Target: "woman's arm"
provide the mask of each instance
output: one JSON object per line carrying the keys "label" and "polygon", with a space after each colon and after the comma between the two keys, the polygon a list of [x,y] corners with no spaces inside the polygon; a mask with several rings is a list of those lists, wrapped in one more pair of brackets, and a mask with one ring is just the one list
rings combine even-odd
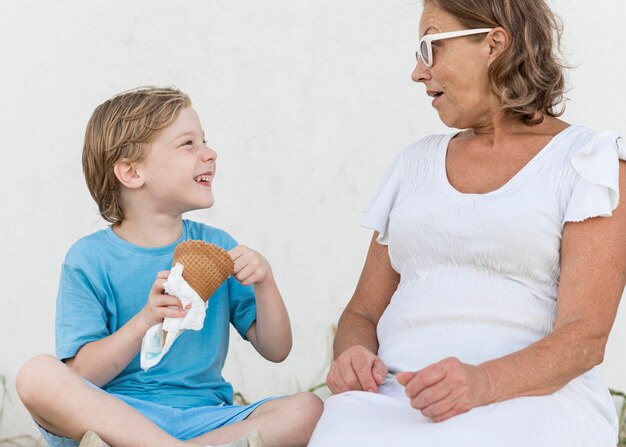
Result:
{"label": "woman's arm", "polygon": [[292,335],[289,317],[280,293],[276,284],[268,261],[257,252],[240,244],[229,252],[235,261],[234,276],[244,285],[254,285],[256,301],[256,319],[246,333],[246,336],[256,350],[266,359],[275,362],[281,362],[286,358],[292,348]]}
{"label": "woman's arm", "polygon": [[[495,401],[521,396],[547,394],[559,389],[572,379],[587,371],[603,361],[605,346],[616,315],[619,302],[624,290],[626,278],[626,206],[622,204],[615,209],[612,217],[599,217],[565,225],[562,242],[561,270],[556,321],[553,332],[524,351],[483,365],[492,383]],[[620,162],[620,196],[626,199],[626,162]]]}
{"label": "woman's arm", "polygon": [[387,373],[386,367],[376,355],[378,348],[378,342],[376,334],[376,326],[398,285],[400,277],[393,269],[389,259],[387,247],[376,242],[379,233],[375,232],[372,239],[362,273],[353,296],[340,318],[334,343],[334,352],[335,360],[328,375],[327,383],[333,394],[349,390],[364,390],[376,392]]}
{"label": "woman's arm", "polygon": [[[475,366],[463,364],[455,358],[446,359],[415,373],[401,373],[397,376],[400,383],[404,384],[413,406],[435,421],[441,421],[474,407],[517,397],[549,394],[561,388],[571,380],[602,362],[606,344],[626,282],[626,206],[622,204],[615,209],[612,217],[598,217],[575,223],[566,223],[563,234],[561,253],[561,270],[557,314],[553,332],[537,342],[518,352]],[[626,198],[626,162],[620,162],[620,196]]]}

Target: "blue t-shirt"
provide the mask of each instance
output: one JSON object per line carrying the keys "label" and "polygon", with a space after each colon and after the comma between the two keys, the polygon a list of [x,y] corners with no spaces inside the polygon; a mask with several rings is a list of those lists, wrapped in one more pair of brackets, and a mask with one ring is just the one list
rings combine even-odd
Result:
{"label": "blue t-shirt", "polygon": [[[167,246],[156,248],[139,247],[122,240],[109,228],[80,239],[70,249],[63,264],[57,300],[56,323],[56,356],[64,360],[75,356],[79,349],[86,344],[103,338],[117,331],[144,307],[159,270],[170,270],[175,247],[181,241],[191,239],[206,241],[229,250],[237,245],[236,241],[224,231],[199,223],[183,220],[183,232],[179,240]],[[243,338],[256,318],[255,298],[252,286],[242,286],[232,275],[210,298],[203,329],[199,331],[186,330],[179,336],[170,350],[157,365],[146,371],[141,370],[139,353],[120,374],[104,386],[104,390],[182,409],[209,405],[232,404],[233,387],[220,376],[228,350],[229,320]]]}

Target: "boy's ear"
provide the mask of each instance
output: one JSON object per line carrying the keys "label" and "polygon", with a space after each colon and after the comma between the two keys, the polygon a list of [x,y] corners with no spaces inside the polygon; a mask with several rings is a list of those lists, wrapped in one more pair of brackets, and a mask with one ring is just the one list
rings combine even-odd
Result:
{"label": "boy's ear", "polygon": [[125,158],[116,163],[114,166],[114,173],[120,183],[124,186],[130,189],[137,189],[144,185],[144,179],[142,174],[138,167],[138,162],[132,162]]}

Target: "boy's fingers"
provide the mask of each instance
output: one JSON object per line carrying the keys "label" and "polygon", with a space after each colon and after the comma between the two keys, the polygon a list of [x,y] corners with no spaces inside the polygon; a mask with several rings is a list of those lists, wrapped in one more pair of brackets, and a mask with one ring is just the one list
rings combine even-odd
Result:
{"label": "boy's fingers", "polygon": [[153,303],[157,307],[167,307],[178,308],[178,309],[182,308],[182,302],[175,296],[164,293],[159,294],[157,300]]}
{"label": "boy's fingers", "polygon": [[228,251],[228,253],[235,262],[244,252],[245,247],[241,245],[239,245]]}
{"label": "boy's fingers", "polygon": [[162,278],[157,278],[154,283],[153,286],[153,291],[160,293],[164,291],[164,284],[166,281],[166,279]]}
{"label": "boy's fingers", "polygon": [[250,285],[255,282],[256,278],[256,272],[255,272],[248,266],[247,266],[239,272],[235,274],[235,278],[243,285]]}
{"label": "boy's fingers", "polygon": [[249,257],[244,253],[243,253],[237,257],[234,261],[234,273],[236,274],[238,273],[248,265],[249,265]]}
{"label": "boy's fingers", "polygon": [[163,311],[162,313],[164,318],[179,318],[185,315],[186,311],[185,310],[178,307],[162,307]]}
{"label": "boy's fingers", "polygon": [[239,273],[239,272],[245,265],[242,258],[240,257],[234,260],[234,269],[233,269],[235,274]]}
{"label": "boy's fingers", "polygon": [[156,278],[159,279],[167,279],[169,275],[170,271],[171,270],[164,270],[158,272]]}

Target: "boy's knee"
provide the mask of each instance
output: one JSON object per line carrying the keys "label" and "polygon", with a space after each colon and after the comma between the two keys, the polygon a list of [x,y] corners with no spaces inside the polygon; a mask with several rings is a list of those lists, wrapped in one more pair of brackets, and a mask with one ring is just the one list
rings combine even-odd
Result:
{"label": "boy's knee", "polygon": [[295,395],[296,401],[296,405],[299,411],[300,415],[305,417],[307,421],[315,425],[320,417],[323,409],[323,402],[318,396],[311,392],[302,392]]}
{"label": "boy's knee", "polygon": [[296,430],[292,438],[296,445],[306,445],[310,438],[317,423],[321,416],[323,408],[323,402],[318,396],[310,392],[302,392],[294,396],[294,407],[290,413],[293,416],[294,420],[292,425]]}
{"label": "boy's knee", "polygon": [[35,357],[26,362],[17,374],[15,383],[16,389],[21,400],[27,408],[32,401],[41,395],[43,388],[46,384],[50,375],[61,366],[61,361],[50,355],[44,354]]}

